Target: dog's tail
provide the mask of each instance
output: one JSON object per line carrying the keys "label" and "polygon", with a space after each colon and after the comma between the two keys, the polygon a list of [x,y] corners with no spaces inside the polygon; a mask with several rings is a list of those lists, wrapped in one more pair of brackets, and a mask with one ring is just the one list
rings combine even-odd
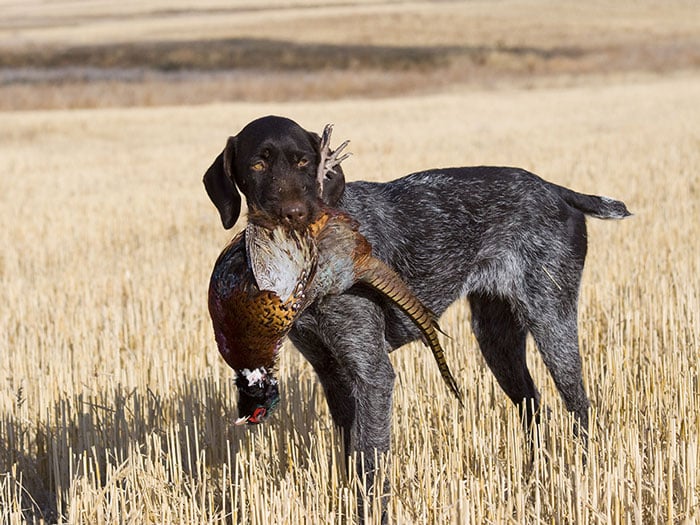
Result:
{"label": "dog's tail", "polygon": [[632,215],[622,201],[617,200],[604,196],[591,195],[579,193],[561,186],[553,185],[557,193],[571,206],[590,216],[602,219],[621,219]]}

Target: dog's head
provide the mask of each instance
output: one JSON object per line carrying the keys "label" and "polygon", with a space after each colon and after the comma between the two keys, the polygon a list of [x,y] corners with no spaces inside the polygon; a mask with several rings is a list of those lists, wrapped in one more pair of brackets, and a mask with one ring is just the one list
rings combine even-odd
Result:
{"label": "dog's head", "polygon": [[[276,224],[285,223],[294,228],[303,228],[312,222],[319,210],[317,171],[320,158],[320,137],[315,133],[306,131],[291,119],[275,116],[266,116],[249,123],[235,136],[229,138],[224,149],[204,175],[203,181],[208,195],[219,211],[223,225],[227,230],[234,225],[240,213],[241,203],[240,191],[245,196],[251,220]],[[338,166],[334,172],[327,173],[323,186],[322,200],[327,205],[334,206],[342,196],[345,185],[343,170]]]}

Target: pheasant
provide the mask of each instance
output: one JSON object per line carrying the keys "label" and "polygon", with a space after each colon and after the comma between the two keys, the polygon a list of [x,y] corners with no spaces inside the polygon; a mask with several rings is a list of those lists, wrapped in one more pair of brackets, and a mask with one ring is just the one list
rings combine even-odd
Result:
{"label": "pheasant", "polygon": [[[272,228],[251,222],[223,251],[215,263],[209,286],[209,309],[220,354],[237,375],[239,424],[260,424],[279,403],[278,381],[274,376],[280,346],[296,319],[317,298],[331,294],[340,294],[358,282],[365,283],[387,297],[415,323],[433,353],[444,381],[461,403],[461,394],[447,364],[437,333],[439,329],[435,315],[417,299],[398,275],[387,265],[372,255],[372,246],[359,232],[359,226],[350,216],[339,210],[322,207],[318,217],[303,231],[293,230],[284,225],[276,225]],[[331,155],[325,155],[331,130],[327,127],[323,134],[321,166],[327,171],[346,157],[337,155],[346,142]],[[319,188],[322,188],[322,174],[319,168]]]}
{"label": "pheasant", "polygon": [[[300,234],[292,230],[284,232],[280,229],[266,230],[249,224],[246,229],[233,239],[217,259],[210,279],[208,303],[218,349],[225,361],[237,374],[236,382],[239,392],[238,410],[246,418],[238,422],[260,423],[279,401],[278,381],[272,375],[283,339],[291,328],[294,321],[309,303],[308,289],[317,267],[317,257],[315,246],[306,232]],[[247,253],[263,254],[266,247],[272,249],[262,272],[259,257],[257,263],[258,273],[257,280]]]}

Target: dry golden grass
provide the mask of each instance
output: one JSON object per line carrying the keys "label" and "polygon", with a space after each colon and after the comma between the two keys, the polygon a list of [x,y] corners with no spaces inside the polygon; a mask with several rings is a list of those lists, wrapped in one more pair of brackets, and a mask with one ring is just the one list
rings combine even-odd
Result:
{"label": "dry golden grass", "polygon": [[545,445],[532,472],[526,472],[518,415],[485,367],[468,328],[468,307],[459,302],[442,319],[450,363],[468,399],[461,411],[444,388],[429,351],[416,343],[391,355],[398,373],[394,403],[390,514],[396,523],[693,523],[700,514],[698,349],[700,345],[700,128],[700,76],[682,75],[602,86],[490,91],[456,89],[449,93],[386,100],[277,104],[226,104],[195,107],[3,113],[0,123],[0,291],[0,521],[14,523],[43,516],[72,523],[352,523],[355,485],[342,474],[339,443],[313,372],[292,347],[286,348],[281,361],[282,402],[276,417],[256,429],[233,428],[236,395],[231,373],[216,352],[205,304],[208,276],[216,256],[228,238],[201,186],[201,176],[230,133],[261,114],[284,114],[315,130],[334,121],[337,139],[349,137],[354,155],[346,164],[350,178],[384,180],[427,167],[486,163],[522,166],[578,190],[606,194],[625,200],[636,216],[621,222],[589,221],[590,252],[581,292],[580,325],[585,377],[593,408],[588,466],[583,466],[570,436],[571,423],[534,348],[529,353],[533,374],[550,412]]}
{"label": "dry golden grass", "polygon": [[[391,355],[398,374],[394,401],[390,515],[398,523],[695,523],[700,516],[700,392],[698,380],[700,337],[700,75],[697,71],[700,37],[694,1],[574,2],[507,0],[500,2],[394,2],[327,0],[206,1],[192,7],[185,1],[27,2],[0,0],[0,62],[9,65],[13,55],[41,57],[70,47],[258,38],[297,43],[322,62],[317,46],[414,46],[428,50],[451,45],[467,51],[445,66],[424,70],[342,69],[316,72],[275,70],[180,78],[147,74],[135,83],[107,77],[99,82],[0,85],[0,455],[0,522],[135,523],[351,523],[354,519],[356,480],[343,474],[338,437],[312,370],[290,345],[281,355],[282,403],[274,419],[254,430],[234,427],[236,393],[231,372],[217,354],[206,308],[208,276],[217,254],[229,238],[201,186],[201,176],[228,137],[253,118],[272,113],[289,116],[312,130],[334,121],[336,139],[351,138],[354,155],[345,165],[350,179],[386,180],[427,167],[484,164],[518,165],[577,190],[622,198],[636,215],[622,222],[589,221],[589,257],[580,296],[580,341],[592,410],[589,461],[585,467],[570,435],[571,422],[533,345],[528,348],[531,367],[549,413],[544,446],[528,472],[517,414],[485,366],[470,331],[467,304],[458,303],[441,318],[449,362],[468,400],[460,411],[443,385],[429,351],[415,343]],[[164,105],[169,107],[57,111],[5,111],[1,109]],[[186,104],[251,99],[280,102]]]}
{"label": "dry golden grass", "polygon": [[215,0],[193,3],[181,0],[170,2],[163,0],[79,3],[68,0],[29,3],[18,0],[0,0],[4,16],[0,26],[0,45],[7,46],[74,44],[175,40],[185,37],[193,40],[237,37],[266,38],[303,42],[347,44],[360,43],[379,45],[490,45],[494,44],[546,46],[568,44],[574,45],[609,44],[648,38],[663,39],[698,35],[696,3],[692,0],[672,0],[662,3],[651,0],[616,2],[593,0],[585,3],[544,0],[463,1],[289,0],[236,1]]}

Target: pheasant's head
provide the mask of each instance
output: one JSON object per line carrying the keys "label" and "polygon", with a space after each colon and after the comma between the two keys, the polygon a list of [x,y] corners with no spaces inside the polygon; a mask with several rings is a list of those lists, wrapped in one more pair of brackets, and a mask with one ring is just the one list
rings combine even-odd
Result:
{"label": "pheasant's head", "polygon": [[277,379],[264,366],[253,370],[248,369],[238,370],[236,382],[239,391],[238,408],[239,417],[234,424],[238,425],[262,423],[278,405],[280,399]]}

